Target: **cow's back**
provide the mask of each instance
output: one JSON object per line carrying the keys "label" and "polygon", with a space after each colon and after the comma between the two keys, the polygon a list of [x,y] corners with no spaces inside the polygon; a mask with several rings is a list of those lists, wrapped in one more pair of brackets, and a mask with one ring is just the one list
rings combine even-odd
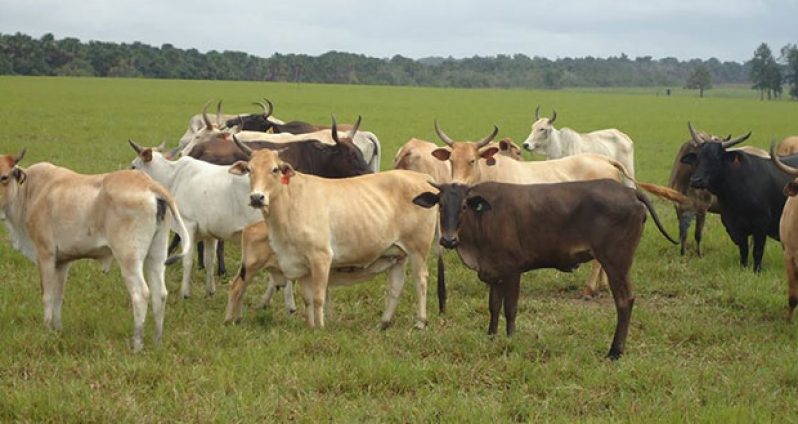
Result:
{"label": "cow's back", "polygon": [[544,161],[519,162],[509,158],[500,156],[494,156],[496,163],[492,166],[480,161],[480,165],[483,173],[483,181],[491,181],[515,184],[534,184],[589,180],[606,178],[622,181],[621,171],[613,163],[611,158],[595,154],[579,154],[577,155]]}
{"label": "cow's back", "polygon": [[414,138],[412,138],[404,144],[397,153],[394,159],[394,169],[401,169],[419,172],[430,176],[438,183],[447,183],[451,178],[451,165],[449,161],[443,161],[439,160],[432,155],[432,152],[440,147],[431,142]]}

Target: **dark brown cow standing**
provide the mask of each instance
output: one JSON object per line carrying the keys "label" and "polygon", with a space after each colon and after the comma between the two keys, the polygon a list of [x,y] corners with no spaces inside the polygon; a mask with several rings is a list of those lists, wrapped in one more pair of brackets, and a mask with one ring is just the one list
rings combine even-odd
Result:
{"label": "dark brown cow standing", "polygon": [[646,196],[611,179],[549,184],[520,185],[491,182],[470,186],[455,184],[436,185],[440,193],[426,192],[414,199],[414,203],[425,208],[440,204],[441,244],[447,248],[455,248],[465,265],[477,271],[480,279],[490,286],[489,307],[491,315],[488,334],[493,336],[497,331],[499,315],[503,303],[508,337],[514,333],[521,273],[535,269],[553,268],[569,272],[595,257],[607,273],[617,312],[617,325],[608,357],[617,360],[623,353],[634,300],[629,275],[635,251],[641,238],[647,209],[651,212],[660,231],[675,243],[665,232]]}

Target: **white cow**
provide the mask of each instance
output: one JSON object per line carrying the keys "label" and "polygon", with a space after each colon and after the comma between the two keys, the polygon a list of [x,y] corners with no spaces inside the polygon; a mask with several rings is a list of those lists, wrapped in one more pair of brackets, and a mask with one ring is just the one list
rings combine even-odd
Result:
{"label": "white cow", "polygon": [[628,172],[630,176],[634,177],[634,149],[633,142],[629,136],[616,129],[607,129],[595,131],[588,133],[579,133],[568,128],[557,129],[552,126],[557,117],[556,110],[551,118],[539,117],[539,105],[535,112],[535,120],[532,125],[530,134],[524,142],[523,147],[530,151],[543,155],[550,159],[556,159],[583,153],[592,153],[607,156],[620,162]]}
{"label": "white cow", "polygon": [[180,209],[187,228],[188,238],[181,237],[184,248],[188,247],[189,253],[183,256],[183,276],[181,284],[181,295],[187,298],[190,294],[190,281],[193,257],[193,246],[198,241],[205,242],[204,257],[206,269],[206,291],[211,296],[215,291],[213,264],[215,257],[217,239],[228,239],[238,236],[245,226],[263,218],[260,212],[248,206],[250,183],[247,177],[230,174],[227,167],[212,164],[189,157],[183,157],[175,161],[169,161],[156,149],[142,147],[130,140],[131,145],[138,155],[132,162],[132,168],[141,170],[166,187],[172,192]]}

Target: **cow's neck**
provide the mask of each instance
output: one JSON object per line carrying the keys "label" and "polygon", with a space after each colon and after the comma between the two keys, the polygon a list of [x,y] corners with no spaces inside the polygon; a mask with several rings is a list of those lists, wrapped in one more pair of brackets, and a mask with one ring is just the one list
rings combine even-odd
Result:
{"label": "cow's neck", "polygon": [[292,209],[298,207],[305,207],[309,206],[298,199],[301,199],[305,188],[306,177],[301,174],[295,174],[288,182],[275,192],[269,194],[269,213],[266,219],[269,225],[270,232],[281,238],[285,235],[277,235],[282,229],[286,229],[287,235],[290,235],[292,226],[290,224],[291,219],[294,214],[302,212]]}
{"label": "cow's neck", "polygon": [[560,130],[552,128],[549,136],[549,142],[547,148],[547,154],[548,158],[553,159],[560,158],[567,154],[563,148]]}
{"label": "cow's neck", "polygon": [[176,177],[182,168],[188,165],[193,159],[183,158],[176,161],[171,161],[161,158],[156,166],[151,166],[149,174],[154,180],[167,187],[170,191],[174,189],[174,184]]}
{"label": "cow's neck", "polygon": [[2,211],[2,219],[9,233],[13,248],[23,253],[29,259],[35,262],[36,258],[36,252],[25,225],[25,219],[29,194],[29,189],[33,183],[34,178],[31,177],[29,173],[25,183],[17,186],[17,188]]}

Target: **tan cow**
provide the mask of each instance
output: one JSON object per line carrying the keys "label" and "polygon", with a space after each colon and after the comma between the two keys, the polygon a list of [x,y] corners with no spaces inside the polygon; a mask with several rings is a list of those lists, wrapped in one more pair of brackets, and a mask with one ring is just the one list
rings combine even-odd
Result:
{"label": "tan cow", "polygon": [[[798,195],[798,179],[788,183],[784,188],[784,193],[787,198],[780,220],[779,238],[782,244],[786,271],[788,282],[788,303],[789,307],[788,316],[788,320],[793,321],[796,306],[798,306],[798,201],[795,196]],[[774,152],[782,151],[772,144],[770,151],[771,161],[775,164],[778,169],[791,175],[798,177],[798,169],[789,166],[780,161],[779,157]]]}
{"label": "tan cow", "polygon": [[[324,327],[323,309],[331,273],[350,273],[368,276],[388,271],[388,299],[381,323],[385,329],[390,323],[404,285],[405,265],[409,260],[416,285],[418,306],[416,328],[424,328],[427,321],[426,303],[427,285],[426,257],[433,240],[437,211],[418,211],[408,207],[412,199],[429,189],[430,177],[415,172],[396,170],[344,179],[326,179],[297,173],[271,150],[252,151],[249,163],[239,162],[230,167],[233,173],[250,173],[251,186],[250,205],[262,210],[269,232],[270,245],[275,252],[279,268],[286,279],[298,279],[307,307],[307,322],[312,327]],[[240,143],[243,151],[248,149]]]}
{"label": "tan cow", "polygon": [[80,259],[95,259],[102,263],[104,270],[108,270],[113,258],[118,262],[131,298],[134,319],[133,350],[138,352],[143,346],[142,333],[150,296],[155,317],[155,343],[159,342],[162,335],[165,304],[167,295],[164,279],[164,266],[178,258],[167,258],[167,239],[171,220],[166,210],[170,211],[176,222],[176,229],[182,237],[188,235],[172,195],[167,190],[141,172],[128,170],[96,175],[84,175],[44,162],[23,169],[17,166],[25,151],[17,156],[0,156],[0,208],[14,248],[36,263],[40,273],[45,325],[48,329],[60,330],[64,288],[71,262]]}
{"label": "tan cow", "polygon": [[[440,161],[449,161],[452,171],[451,182],[473,185],[481,182],[490,181],[520,184],[552,183],[600,179],[611,179],[625,184],[631,187],[638,185],[648,191],[676,202],[687,201],[684,196],[670,189],[646,183],[639,183],[631,176],[620,162],[607,156],[584,153],[553,160],[521,162],[512,160],[497,154],[498,148],[486,146],[498,134],[498,128],[494,126],[493,132],[478,142],[462,141],[454,141],[444,133],[435,120],[435,128],[438,135],[448,146],[435,149],[431,154]],[[592,271],[588,279],[584,293],[585,297],[594,297],[598,292],[599,279],[602,287],[606,286],[606,276],[602,274],[599,264],[594,261]]]}
{"label": "tan cow", "polygon": [[779,143],[777,152],[778,156],[785,156],[792,155],[798,153],[798,136],[788,136]]}

